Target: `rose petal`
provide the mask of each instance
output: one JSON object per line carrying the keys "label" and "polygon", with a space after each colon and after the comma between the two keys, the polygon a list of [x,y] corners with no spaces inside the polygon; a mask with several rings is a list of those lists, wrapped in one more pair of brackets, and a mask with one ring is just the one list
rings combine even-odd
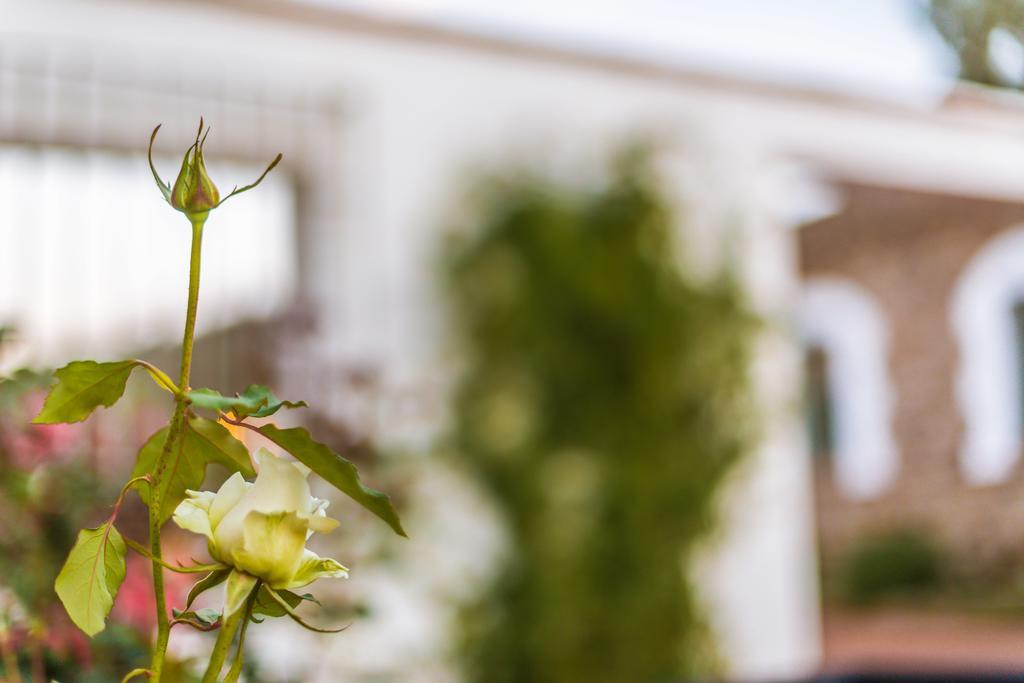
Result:
{"label": "rose petal", "polygon": [[265,513],[252,510],[245,518],[242,547],[232,552],[232,559],[236,567],[263,579],[272,587],[278,587],[289,582],[295,574],[303,554],[308,524],[292,512]]}
{"label": "rose petal", "polygon": [[290,583],[281,588],[292,589],[302,587],[320,578],[348,578],[348,569],[333,559],[320,557],[308,549],[304,551],[299,566]]}
{"label": "rose petal", "polygon": [[173,521],[182,529],[206,536],[208,540],[213,541],[213,534],[209,517],[209,509],[214,497],[213,492],[203,492],[187,491],[188,497],[180,503],[173,513]]}
{"label": "rose petal", "polygon": [[216,494],[209,510],[211,527],[215,529],[228,512],[240,501],[250,485],[239,472],[236,472],[224,482]]}

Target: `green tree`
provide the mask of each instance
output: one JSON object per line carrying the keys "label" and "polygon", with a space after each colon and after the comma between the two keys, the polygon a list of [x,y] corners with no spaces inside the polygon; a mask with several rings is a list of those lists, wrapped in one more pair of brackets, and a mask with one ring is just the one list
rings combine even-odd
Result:
{"label": "green tree", "polygon": [[685,568],[713,521],[717,489],[749,444],[748,360],[755,323],[735,282],[727,274],[707,282],[682,275],[672,237],[674,220],[657,182],[641,155],[624,155],[602,186],[587,190],[570,189],[523,176],[493,182],[485,192],[472,235],[453,247],[445,263],[453,326],[466,365],[454,399],[453,448],[499,503],[510,535],[511,554],[498,580],[466,615],[466,665],[471,680],[483,683],[651,683],[698,675],[707,664],[712,651]]}
{"label": "green tree", "polygon": [[959,75],[962,79],[983,84],[1020,89],[1024,86],[1024,69],[1013,72],[1001,67],[993,53],[993,38],[998,35],[1010,44],[1015,41],[1018,49],[1024,51],[1024,3],[1020,0],[930,0],[927,10],[929,19],[948,46],[955,52],[959,65]]}

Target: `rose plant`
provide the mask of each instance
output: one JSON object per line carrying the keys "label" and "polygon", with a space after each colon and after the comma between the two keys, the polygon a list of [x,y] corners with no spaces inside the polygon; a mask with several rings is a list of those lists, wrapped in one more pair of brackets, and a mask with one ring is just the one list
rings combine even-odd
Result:
{"label": "rose plant", "polygon": [[[312,626],[296,613],[296,607],[313,596],[292,592],[320,578],[346,577],[349,570],[333,559],[321,558],[304,546],[311,533],[332,531],[339,523],[326,516],[326,501],[312,497],[307,477],[313,472],[373,513],[403,537],[405,533],[389,497],[364,485],[354,465],[300,428],[281,428],[257,419],[270,417],[282,409],[302,408],[306,403],[278,399],[266,386],[253,385],[234,397],[189,385],[200,280],[203,230],[211,212],[232,197],[256,187],[283,158],[279,154],[253,183],[232,189],[223,199],[205,168],[204,147],[207,132],[201,119],[196,138],[185,154],[174,185],[164,182],[153,164],[152,149],[160,125],[154,130],[149,143],[149,168],[165,201],[189,220],[192,234],[186,317],[178,382],[149,362],[135,359],[111,362],[75,361],[54,372],[56,380],[34,422],[42,424],[73,423],[87,419],[97,407],[110,407],[119,400],[134,369],[141,368],[174,399],[171,420],[142,446],[131,479],[124,485],[109,517],[101,526],[81,530],[54,586],[71,620],[89,637],[101,632],[126,573],[126,551],[133,550],[151,561],[156,607],[157,636],[149,668],[130,671],[122,681],[142,676],[159,683],[164,670],[171,627],[181,625],[219,633],[202,683],[237,682],[242,668],[244,638],[248,625],[268,617],[289,617],[307,629],[323,632],[340,631]],[[206,536],[212,563],[183,566],[163,560],[160,529],[172,518],[180,528]],[[125,496],[134,489],[149,508],[148,546],[122,535],[116,524]],[[193,585],[183,609],[168,610],[164,580],[164,570],[204,576]],[[261,448],[253,457],[225,424],[253,432],[296,460],[287,460]],[[224,583],[227,596],[222,610],[192,610],[194,600],[205,591]],[[216,492],[200,491],[208,463],[218,463],[233,473]],[[221,672],[236,641],[235,654],[223,680]]]}

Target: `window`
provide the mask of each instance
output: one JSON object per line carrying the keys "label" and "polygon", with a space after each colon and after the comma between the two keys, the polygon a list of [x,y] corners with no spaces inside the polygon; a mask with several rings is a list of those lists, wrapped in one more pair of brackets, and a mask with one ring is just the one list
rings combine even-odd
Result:
{"label": "window", "polygon": [[[5,364],[45,364],[65,360],[72,345],[76,356],[121,354],[158,344],[179,342],[184,313],[182,283],[187,274],[190,229],[186,220],[164,203],[150,175],[145,154],[122,154],[96,150],[0,145],[0,204],[5,210],[0,231],[0,271],[0,326],[11,326],[18,332],[4,356]],[[223,329],[242,320],[267,318],[290,303],[296,287],[294,192],[287,175],[276,171],[261,188],[213,217],[204,234],[202,333]],[[224,185],[257,176],[263,167],[215,163],[210,172]],[[174,179],[181,159],[157,159],[166,177]]]}
{"label": "window", "polygon": [[1010,474],[1019,459],[1024,422],[1024,280],[1024,229],[1014,229],[991,239],[969,262],[955,288],[951,299],[950,320],[953,334],[959,345],[959,364],[956,377],[956,395],[964,421],[964,432],[960,448],[960,464],[965,477],[973,483],[988,484],[1004,481]]}
{"label": "window", "polygon": [[829,395],[827,357],[825,350],[819,346],[812,346],[806,350],[804,359],[805,381],[805,417],[809,442],[812,455],[819,458],[830,457],[834,448],[834,431],[831,399]]}
{"label": "window", "polygon": [[897,472],[899,456],[891,431],[891,419],[894,391],[889,380],[887,327],[881,309],[869,294],[852,281],[836,278],[817,278],[806,281],[799,309],[799,326],[805,349],[809,443],[812,453],[829,456],[838,488],[851,498],[870,498],[883,492]]}

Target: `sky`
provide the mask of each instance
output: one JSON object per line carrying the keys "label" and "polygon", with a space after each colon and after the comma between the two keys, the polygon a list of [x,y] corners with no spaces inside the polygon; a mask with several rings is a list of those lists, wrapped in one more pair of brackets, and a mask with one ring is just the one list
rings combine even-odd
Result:
{"label": "sky", "polygon": [[475,32],[629,56],[759,79],[895,99],[930,99],[947,90],[954,60],[925,18],[921,0],[518,0],[510,3],[505,0],[299,0],[305,2],[459,28]]}

